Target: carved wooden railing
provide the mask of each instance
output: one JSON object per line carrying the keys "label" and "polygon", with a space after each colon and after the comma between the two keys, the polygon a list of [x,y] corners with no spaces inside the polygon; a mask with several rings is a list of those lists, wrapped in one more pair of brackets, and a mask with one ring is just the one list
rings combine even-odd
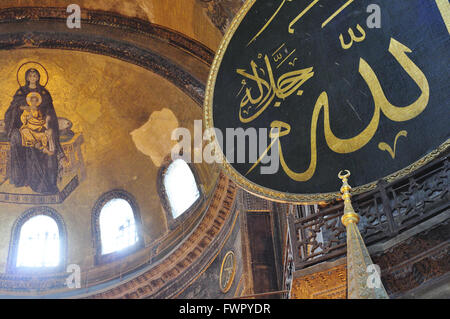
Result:
{"label": "carved wooden railing", "polygon": [[[352,200],[354,209],[358,212],[361,218],[358,226],[367,246],[392,238],[430,218],[446,211],[450,208],[449,176],[450,172],[449,154],[424,166],[413,173],[390,184],[380,181],[375,189],[369,192],[354,196]],[[343,202],[335,202],[326,207],[319,208],[300,206],[294,206],[294,214],[289,216],[289,220],[296,270],[326,261],[330,261],[341,257],[346,254],[346,238],[345,229],[340,220],[343,213]]]}

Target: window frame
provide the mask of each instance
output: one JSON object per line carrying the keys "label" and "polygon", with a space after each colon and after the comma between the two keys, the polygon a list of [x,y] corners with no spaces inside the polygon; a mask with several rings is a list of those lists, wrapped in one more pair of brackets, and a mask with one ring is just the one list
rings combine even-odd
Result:
{"label": "window frame", "polygon": [[173,230],[189,218],[203,203],[205,199],[203,186],[200,182],[199,177],[194,164],[185,161],[192,173],[196,183],[199,192],[199,196],[195,202],[186,210],[182,214],[176,218],[173,217],[172,207],[169,200],[164,183],[164,179],[167,173],[169,167],[175,160],[179,159],[184,160],[183,158],[178,158],[172,159],[169,155],[164,161],[161,166],[158,173],[157,184],[157,188],[161,203],[166,214],[166,217],[169,230]]}
{"label": "window frame", "polygon": [[[139,250],[144,247],[144,243],[142,231],[142,225],[139,207],[136,200],[133,195],[126,191],[121,189],[114,189],[101,195],[94,205],[92,212],[92,235],[95,253],[95,264],[99,265],[113,262],[129,255]],[[133,211],[135,226],[137,234],[137,242],[131,246],[125,248],[121,250],[106,254],[102,254],[101,230],[100,227],[100,215],[104,205],[114,199],[122,199],[127,201],[130,205]]]}
{"label": "window frame", "polygon": [[[66,226],[62,217],[55,209],[45,206],[36,206],[38,207],[33,207],[27,210],[18,217],[14,223],[12,230],[7,262],[6,272],[12,274],[46,274],[64,271],[66,266],[68,249],[67,244],[67,235]],[[60,257],[59,264],[53,267],[16,267],[17,261],[20,237],[21,230],[24,224],[32,218],[41,215],[48,216],[56,222],[58,228],[59,234]]]}

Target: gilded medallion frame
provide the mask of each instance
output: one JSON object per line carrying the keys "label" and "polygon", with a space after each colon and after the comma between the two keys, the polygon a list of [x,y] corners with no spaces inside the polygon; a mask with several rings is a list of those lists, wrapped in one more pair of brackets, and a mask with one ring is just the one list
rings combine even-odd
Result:
{"label": "gilded medallion frame", "polygon": [[[230,250],[230,251],[227,252],[223,258],[221,265],[219,279],[219,285],[221,290],[224,294],[228,292],[231,288],[234,282],[234,280],[236,272],[236,258],[234,252]],[[225,287],[222,286],[222,278],[223,270],[225,263],[228,259],[231,256],[233,263],[233,268],[231,274]]]}
{"label": "gilded medallion frame", "polygon": [[[225,173],[238,185],[254,195],[265,199],[283,203],[312,204],[329,202],[338,199],[341,195],[339,191],[326,193],[301,194],[289,193],[278,191],[261,186],[247,179],[228,163],[225,156],[214,135],[213,141],[209,141],[215,144],[215,149],[220,151],[219,155],[221,159],[220,164]],[[226,51],[231,40],[244,18],[257,0],[247,0],[234,18],[223,38],[217,51],[213,62],[206,86],[205,93],[203,118],[205,125],[205,129],[210,129],[214,128],[213,117],[213,100],[216,81],[220,66]],[[449,138],[437,148],[415,162],[406,167],[380,179],[389,183],[393,182],[407,175],[433,160],[450,148],[450,138]],[[370,183],[352,188],[352,194],[356,195],[362,193],[375,189],[379,181],[375,181]],[[335,173],[337,178],[338,172]]]}

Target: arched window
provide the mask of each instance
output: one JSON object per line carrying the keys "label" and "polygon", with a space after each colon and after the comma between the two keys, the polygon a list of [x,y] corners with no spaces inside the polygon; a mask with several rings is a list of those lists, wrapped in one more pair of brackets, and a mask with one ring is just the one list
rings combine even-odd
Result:
{"label": "arched window", "polygon": [[43,271],[47,269],[52,270],[63,266],[65,261],[65,244],[66,240],[65,227],[61,217],[56,211],[48,207],[35,207],[25,212],[16,222],[13,228],[12,237],[8,262],[8,269],[13,272],[30,270],[34,271],[38,270]]}
{"label": "arched window", "polygon": [[188,164],[183,159],[175,159],[168,167],[165,173],[163,182],[166,196],[170,206],[173,219],[175,219],[179,217],[197,202],[200,197],[200,192],[196,180],[192,171]]}
{"label": "arched window", "polygon": [[109,262],[133,252],[143,246],[143,242],[141,232],[141,225],[139,212],[137,204],[133,196],[124,190],[113,190],[102,195],[94,206],[93,213],[93,237],[95,242],[96,252],[96,263],[102,263]]}
{"label": "arched window", "polygon": [[51,217],[43,215],[39,215],[34,217],[33,217],[23,224],[20,231],[19,243],[17,257],[16,267],[55,267],[59,264],[60,258],[60,248],[59,231],[57,223]]}
{"label": "arched window", "polygon": [[113,198],[106,203],[101,210],[100,215],[100,229],[102,250],[102,254],[107,254],[118,251],[131,246],[135,244],[138,240],[135,220],[132,207],[127,200],[120,198]]}

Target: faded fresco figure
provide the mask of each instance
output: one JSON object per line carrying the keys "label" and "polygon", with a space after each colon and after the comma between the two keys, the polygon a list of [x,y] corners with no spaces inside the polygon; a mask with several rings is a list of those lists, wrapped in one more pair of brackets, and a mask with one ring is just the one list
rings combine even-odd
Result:
{"label": "faded fresco figure", "polygon": [[29,186],[35,192],[42,194],[54,194],[59,192],[57,185],[59,166],[59,161],[65,157],[59,139],[59,129],[58,120],[50,93],[40,83],[40,74],[38,70],[31,68],[25,72],[25,85],[20,87],[15,94],[11,103],[5,114],[5,127],[8,140],[10,144],[10,158],[8,162],[7,175],[11,183],[17,187]]}

